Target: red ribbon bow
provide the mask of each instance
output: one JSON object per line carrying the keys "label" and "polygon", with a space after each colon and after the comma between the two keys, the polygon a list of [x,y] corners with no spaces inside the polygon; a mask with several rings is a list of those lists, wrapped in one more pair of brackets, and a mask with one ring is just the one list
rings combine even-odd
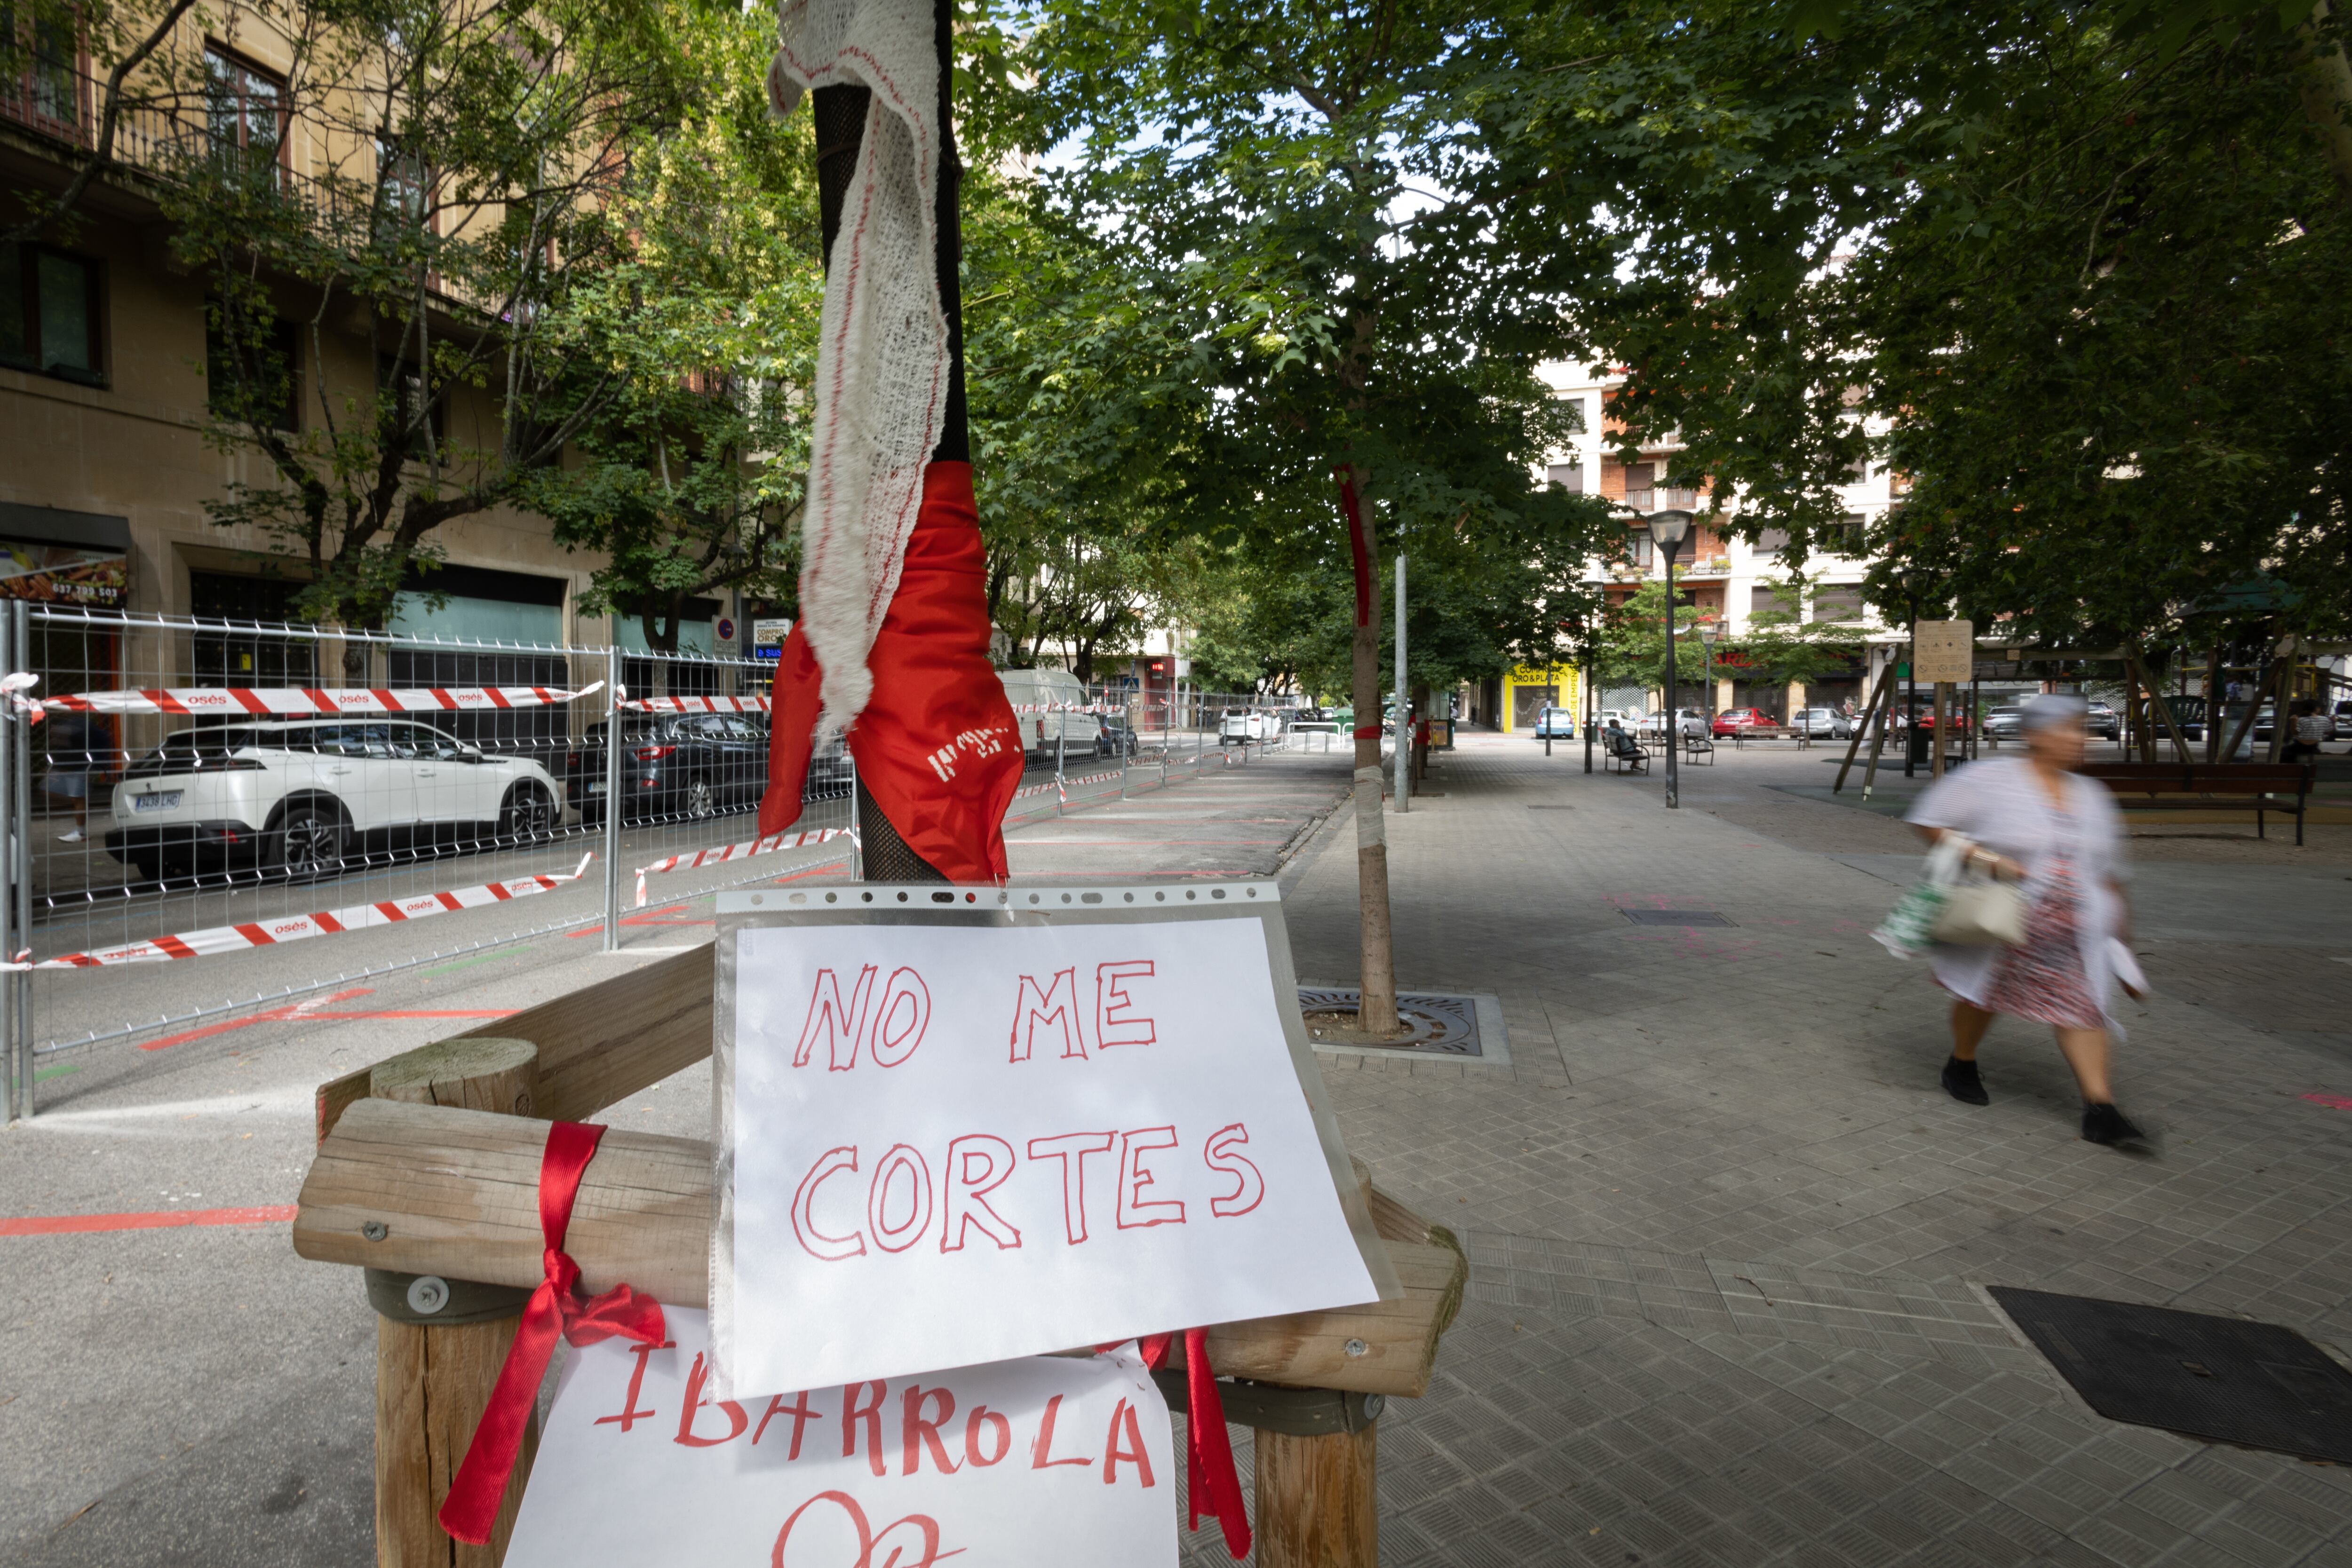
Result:
{"label": "red ribbon bow", "polygon": [[578,1347],[616,1336],[658,1346],[667,1331],[659,1302],[623,1283],[592,1299],[580,1293],[580,1267],[562,1249],[578,1186],[605,1128],[598,1124],[552,1123],[543,1155],[539,1191],[546,1277],[530,1296],[492,1395],[437,1516],[444,1530],[456,1540],[487,1545],[558,1336]]}
{"label": "red ribbon bow", "polygon": [[[1183,1331],[1187,1386],[1187,1442],[1189,1529],[1197,1530],[1203,1512],[1219,1519],[1230,1555],[1237,1561],[1249,1556],[1253,1536],[1226,1428],[1221,1396],[1208,1353],[1205,1330],[1197,1328]],[[1139,1345],[1147,1365],[1156,1370],[1165,1363],[1172,1333],[1145,1337]]]}

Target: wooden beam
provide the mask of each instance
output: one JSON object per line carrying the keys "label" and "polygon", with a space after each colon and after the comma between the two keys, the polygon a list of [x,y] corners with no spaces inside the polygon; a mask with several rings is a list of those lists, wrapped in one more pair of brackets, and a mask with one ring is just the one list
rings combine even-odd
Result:
{"label": "wooden beam", "polygon": [[[305,1259],[517,1286],[535,1285],[543,1275],[537,1187],[546,1123],[446,1107],[363,1099],[349,1107],[322,1145],[302,1188],[292,1239]],[[1209,1344],[1220,1373],[1276,1382],[1412,1397],[1426,1391],[1439,1337],[1460,1307],[1468,1267],[1453,1238],[1376,1194],[1388,1250],[1406,1292],[1402,1300],[1213,1326]],[[709,1236],[714,1210],[711,1148],[703,1141],[616,1131],[606,1133],[578,1196],[567,1244],[592,1293],[625,1281],[666,1302],[699,1307],[708,1300]],[[520,1033],[509,1018],[501,1030]]]}

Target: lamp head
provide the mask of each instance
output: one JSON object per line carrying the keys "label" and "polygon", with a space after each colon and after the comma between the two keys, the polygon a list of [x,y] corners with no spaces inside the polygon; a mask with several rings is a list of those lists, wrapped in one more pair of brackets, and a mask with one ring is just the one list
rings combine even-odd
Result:
{"label": "lamp head", "polygon": [[1667,509],[1648,514],[1645,522],[1654,544],[1670,552],[1675,550],[1684,540],[1694,515],[1687,510]]}
{"label": "lamp head", "polygon": [[1704,620],[1697,623],[1696,630],[1696,635],[1703,643],[1711,646],[1720,634],[1720,624],[1713,620]]}

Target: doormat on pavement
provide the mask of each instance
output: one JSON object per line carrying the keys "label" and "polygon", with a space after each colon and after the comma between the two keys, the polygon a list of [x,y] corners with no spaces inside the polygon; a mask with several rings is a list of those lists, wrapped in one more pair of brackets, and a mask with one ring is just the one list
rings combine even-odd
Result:
{"label": "doormat on pavement", "polygon": [[[1483,1057],[1475,997],[1465,995],[1403,993],[1397,998],[1400,1018],[1410,1032],[1392,1046],[1383,1042],[1376,1049],[1462,1057]],[[1298,993],[1302,1011],[1310,1015],[1318,1012],[1355,1013],[1360,1008],[1360,994],[1358,988],[1301,987]]]}
{"label": "doormat on pavement", "polygon": [[2094,1409],[2111,1419],[2306,1458],[2352,1464],[2352,1375],[2302,1335],[2281,1326],[2175,1310],[1994,1286],[1990,1293]]}
{"label": "doormat on pavement", "polygon": [[1631,923],[1641,925],[1667,926],[1731,926],[1736,924],[1717,911],[1621,908],[1620,913]]}

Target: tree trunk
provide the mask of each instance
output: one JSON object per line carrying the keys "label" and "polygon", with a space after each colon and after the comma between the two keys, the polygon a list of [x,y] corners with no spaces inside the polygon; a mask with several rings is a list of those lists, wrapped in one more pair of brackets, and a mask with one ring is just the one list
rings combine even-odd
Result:
{"label": "tree trunk", "polygon": [[[2312,48],[2301,64],[2299,87],[2305,112],[2318,134],[2343,200],[2352,205],[2352,67],[2340,46]],[[2306,39],[2314,39],[2331,11],[2327,0],[2319,0],[2300,30]]]}
{"label": "tree trunk", "polygon": [[1359,1025],[1370,1033],[1384,1035],[1398,1032],[1381,753],[1381,694],[1378,638],[1371,613],[1371,567],[1369,535],[1354,469],[1342,466],[1337,475],[1356,580],[1356,616],[1351,652],[1355,738],[1354,791],[1360,875],[1360,977]]}

